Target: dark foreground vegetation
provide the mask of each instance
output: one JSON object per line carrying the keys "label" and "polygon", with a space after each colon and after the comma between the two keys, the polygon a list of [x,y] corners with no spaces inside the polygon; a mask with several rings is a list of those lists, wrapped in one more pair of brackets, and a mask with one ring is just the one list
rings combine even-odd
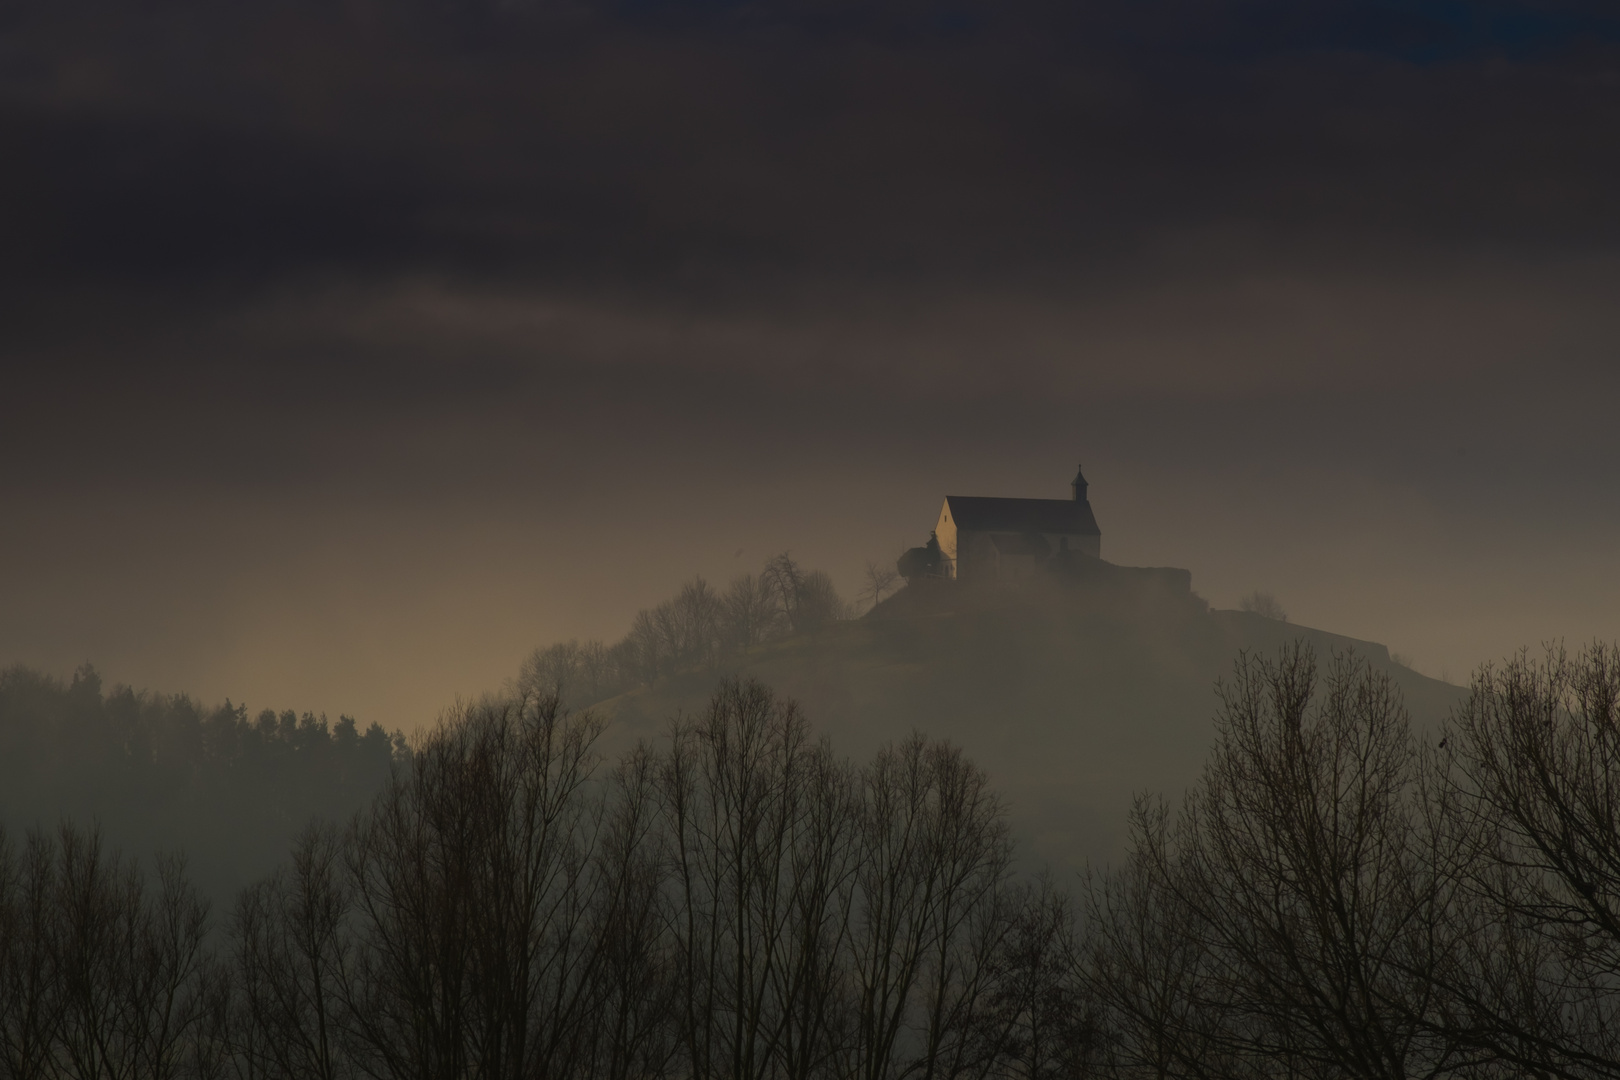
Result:
{"label": "dark foreground vegetation", "polygon": [[10,841],[0,856],[0,1077],[713,1077],[740,1078],[1620,1076],[1620,656],[1608,647],[1483,670],[1443,736],[1419,742],[1387,677],[1341,657],[1325,671],[1298,645],[1268,660],[1245,659],[1223,689],[1217,740],[1202,781],[1179,808],[1141,801],[1129,860],[1067,888],[1016,878],[1001,805],[982,773],[952,747],[914,737],[856,768],[811,737],[797,709],[756,683],[723,682],[702,718],[674,723],[666,740],[599,769],[594,718],[565,713],[553,695],[486,702],[448,716],[350,826],[309,828],[277,875],[245,891],[211,937],[207,912],[172,861],[144,878],[76,830]]}

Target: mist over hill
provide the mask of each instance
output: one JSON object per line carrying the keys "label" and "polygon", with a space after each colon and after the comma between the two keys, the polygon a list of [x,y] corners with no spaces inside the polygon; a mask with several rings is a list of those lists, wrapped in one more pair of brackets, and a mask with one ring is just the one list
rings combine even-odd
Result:
{"label": "mist over hill", "polygon": [[[535,681],[563,654],[600,659],[598,649],[543,650],[509,691],[459,703],[405,749],[374,728],[226,706],[202,714],[188,699],[102,690],[87,668],[70,685],[15,668],[0,683],[10,749],[100,749],[103,779],[138,778],[102,804],[132,811],[172,786],[171,829],[230,828],[253,797],[349,798],[364,793],[345,767],[388,764],[390,781],[342,828],[301,829],[274,874],[239,891],[221,920],[171,861],[144,876],[80,828],[0,842],[0,1021],[47,1067],[16,1074],[76,1078],[79,1047],[101,1045],[121,1076],[146,1059],[177,1062],[174,1078],[507,1074],[626,1078],[936,1076],[946,1080],[1161,1076],[1614,1076],[1616,1064],[1613,904],[1613,851],[1614,738],[1620,655],[1608,645],[1480,670],[1440,740],[1418,737],[1403,700],[1425,721],[1460,690],[1400,673],[1381,646],[1287,625],[1278,609],[1210,612],[1178,570],[1117,568],[1093,560],[1081,574],[975,584],[924,578],[868,613],[721,652],[707,670],[674,670],[577,714]],[[1120,848],[1102,808],[1137,780],[1169,778],[1208,748],[1180,811],[1152,799],[1130,808],[1130,843],[1095,874],[1027,873]],[[1201,672],[1239,656],[1208,725],[1192,698]],[[823,709],[817,726],[794,699],[718,667],[764,671]],[[935,735],[884,741],[909,719],[934,720]],[[281,782],[232,790],[280,761]],[[523,1047],[517,1068],[498,1068],[503,1040]],[[68,752],[54,779],[82,781]],[[713,687],[687,714],[683,697]]]}
{"label": "mist over hill", "polygon": [[[917,732],[958,745],[985,770],[1004,800],[1024,863],[1062,870],[1120,855],[1133,796],[1148,791],[1175,799],[1196,779],[1212,740],[1217,686],[1243,652],[1274,656],[1285,643],[1302,639],[1323,659],[1346,653],[1392,678],[1419,728],[1441,722],[1464,691],[1395,663],[1385,647],[1245,611],[1211,610],[1192,590],[1185,570],[1118,567],[1095,558],[1015,585],[916,578],[857,617],[826,576],[781,556],[719,591],[694,578],[675,597],[642,612],[620,643],[570,642],[538,649],[507,689],[558,695],[567,709],[593,712],[608,723],[596,750],[609,764],[641,741],[662,744],[672,719],[701,712],[722,678],[753,678],[798,702],[817,736],[828,738],[839,756],[859,761]],[[281,862],[298,830],[314,818],[343,823],[370,801],[410,752],[404,734],[350,718],[201,703],[186,695],[104,686],[88,664],[67,680],[19,666],[0,673],[0,822],[16,832],[66,821],[99,825],[111,844],[147,861],[159,851],[184,851],[202,892],[222,902]]]}
{"label": "mist over hill", "polygon": [[1020,588],[919,578],[857,619],[833,621],[726,653],[602,701],[574,700],[611,718],[608,739],[617,751],[639,739],[658,740],[672,715],[699,712],[720,676],[754,677],[799,702],[817,729],[857,760],[916,731],[961,745],[1006,798],[1025,858],[1063,868],[1120,855],[1132,798],[1145,791],[1177,798],[1197,777],[1213,736],[1217,680],[1228,677],[1241,652],[1273,655],[1286,643],[1302,639],[1325,661],[1333,654],[1349,654],[1394,680],[1418,729],[1441,722],[1465,692],[1393,661],[1387,647],[1245,611],[1211,609],[1188,588],[1186,571],[1117,567],[1087,559],[1085,574],[1033,581]]}

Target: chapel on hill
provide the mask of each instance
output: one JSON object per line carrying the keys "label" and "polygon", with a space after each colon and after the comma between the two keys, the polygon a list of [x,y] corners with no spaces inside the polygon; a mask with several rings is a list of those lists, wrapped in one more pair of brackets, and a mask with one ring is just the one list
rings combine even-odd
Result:
{"label": "chapel on hill", "polygon": [[946,496],[934,531],[940,555],[939,575],[949,578],[970,579],[988,578],[1015,579],[1033,575],[1056,557],[1071,553],[1100,558],[1100,530],[1087,497],[1088,484],[1079,470],[1071,484],[1071,499],[1052,499]]}

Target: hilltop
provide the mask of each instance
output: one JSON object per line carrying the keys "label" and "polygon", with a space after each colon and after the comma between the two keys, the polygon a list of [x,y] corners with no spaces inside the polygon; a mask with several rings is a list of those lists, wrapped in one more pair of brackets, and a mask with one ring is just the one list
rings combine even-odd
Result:
{"label": "hilltop", "polygon": [[1195,779],[1211,741],[1217,679],[1229,676],[1240,651],[1273,654],[1286,642],[1303,638],[1325,664],[1334,653],[1351,653],[1394,680],[1419,728],[1440,722],[1463,691],[1393,662],[1385,646],[1241,611],[1211,610],[1187,588],[1187,571],[1115,567],[1095,559],[1081,578],[1018,589],[919,578],[861,618],[753,646],[719,663],[673,675],[594,705],[610,720],[609,752],[640,738],[659,739],[672,715],[701,709],[719,676],[755,677],[800,702],[811,721],[842,752],[863,760],[876,746],[917,730],[958,743],[987,770],[1009,804],[1014,830],[1034,858],[1062,868],[1113,857],[1122,850],[1125,816],[1134,795],[1147,790],[1175,798]]}

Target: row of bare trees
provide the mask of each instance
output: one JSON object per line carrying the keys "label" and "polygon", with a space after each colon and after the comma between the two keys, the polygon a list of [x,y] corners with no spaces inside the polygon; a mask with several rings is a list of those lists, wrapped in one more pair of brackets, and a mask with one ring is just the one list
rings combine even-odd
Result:
{"label": "row of bare trees", "polygon": [[151,885],[74,831],[4,849],[0,870],[0,1078],[400,1078],[845,1078],[861,1080],[1105,1077],[1204,1078],[1620,1077],[1620,655],[1604,647],[1482,670],[1446,731],[1415,734],[1387,676],[1342,657],[1321,672],[1309,651],[1293,646],[1274,658],[1244,660],[1222,691],[1216,741],[1203,778],[1176,809],[1144,798],[1135,809],[1132,851],[1120,867],[1091,875],[1073,900],[1045,881],[1016,878],[1001,803],[957,749],[914,737],[856,768],[812,736],[797,709],[755,683],[723,682],[707,711],[603,771],[593,749],[600,725],[533,695],[482,703],[451,715],[350,828],[312,827],[279,875],[245,892],[216,943],[174,863]]}
{"label": "row of bare trees", "polygon": [[219,1060],[204,1060],[218,1048],[218,1007],[227,999],[223,970],[207,949],[206,908],[186,881],[179,861],[160,862],[154,883],[104,848],[96,837],[67,828],[58,838],[37,834],[17,845],[0,833],[0,1077],[74,1077],[116,1080],[214,1074]]}
{"label": "row of bare trees", "polygon": [[1148,799],[1135,808],[1133,851],[1125,867],[1090,884],[1079,971],[1103,1032],[1097,1064],[1113,1074],[1160,1077],[1350,1077],[1385,1080],[1448,1076],[1620,1077],[1620,659],[1614,648],[1599,646],[1572,657],[1562,651],[1482,670],[1446,729],[1427,742],[1414,733],[1387,677],[1341,659],[1323,676],[1308,650],[1295,646],[1273,661],[1245,661],[1222,694],[1217,743],[1203,778],[1176,814]]}
{"label": "row of bare trees", "polygon": [[[560,642],[537,650],[525,661],[517,682],[519,691],[540,696],[558,694],[570,707],[588,706],[636,686],[653,684],[659,679],[685,670],[713,673],[726,657],[766,641],[812,630],[853,615],[826,572],[804,568],[786,552],[770,559],[760,574],[744,574],[720,592],[701,577],[692,578],[673,598],[638,612],[626,637],[612,646],[596,640]],[[886,581],[877,598],[893,584]]]}
{"label": "row of bare trees", "polygon": [[[106,863],[101,912],[62,907],[98,855],[77,832],[30,840],[22,856],[8,861],[0,929],[0,969],[6,981],[3,1077],[42,1077],[436,1078],[983,1075],[1017,1052],[1026,979],[1018,945],[1058,901],[1012,879],[1006,822],[984,776],[954,748],[915,737],[857,769],[812,737],[800,712],[758,683],[724,682],[703,717],[674,725],[664,746],[641,748],[601,775],[592,748],[600,729],[591,716],[568,716],[551,697],[486,702],[456,713],[418,747],[410,765],[348,830],[319,826],[304,832],[284,870],[244,893],[216,949],[205,949],[200,908],[172,866],[153,897],[130,871]],[[78,989],[87,977],[105,983],[107,1003]],[[63,989],[35,993],[41,970]]]}

